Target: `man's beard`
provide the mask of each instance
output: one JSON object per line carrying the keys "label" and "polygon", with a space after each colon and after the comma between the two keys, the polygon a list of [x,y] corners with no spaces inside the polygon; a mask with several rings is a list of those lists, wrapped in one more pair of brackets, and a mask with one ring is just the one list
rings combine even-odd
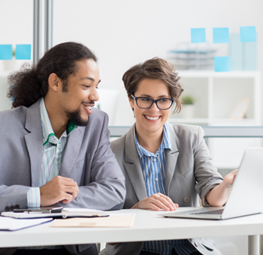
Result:
{"label": "man's beard", "polygon": [[74,123],[75,125],[80,126],[86,126],[88,122],[88,117],[86,120],[82,119],[81,114],[80,108],[75,111],[73,112],[66,112],[68,119]]}

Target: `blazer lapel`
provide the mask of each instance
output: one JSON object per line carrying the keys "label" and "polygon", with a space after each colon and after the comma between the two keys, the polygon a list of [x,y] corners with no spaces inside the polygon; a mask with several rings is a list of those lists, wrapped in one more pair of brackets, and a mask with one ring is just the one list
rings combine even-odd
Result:
{"label": "blazer lapel", "polygon": [[169,127],[171,143],[172,150],[166,150],[165,167],[165,185],[166,195],[169,196],[169,188],[175,171],[177,160],[179,153],[178,148],[176,143],[177,139],[176,135],[172,126],[173,125],[169,125]]}
{"label": "blazer lapel", "polygon": [[70,172],[75,164],[78,156],[79,154],[79,150],[80,150],[83,139],[84,133],[84,129],[86,128],[80,126],[75,130],[74,130],[69,134],[67,144],[63,157],[60,170],[59,175],[66,177],[68,177]]}
{"label": "blazer lapel", "polygon": [[128,175],[136,194],[139,201],[147,197],[147,195],[144,178],[142,172],[142,170],[139,157],[137,151],[134,138],[134,125],[127,134],[125,141],[124,163],[127,174]]}
{"label": "blazer lapel", "polygon": [[40,115],[39,102],[38,100],[36,103],[29,107],[26,114],[25,127],[29,132],[29,133],[25,135],[25,142],[28,152],[30,161],[31,181],[31,186],[34,187],[39,187],[40,174],[41,170],[42,161],[43,139],[43,138]]}

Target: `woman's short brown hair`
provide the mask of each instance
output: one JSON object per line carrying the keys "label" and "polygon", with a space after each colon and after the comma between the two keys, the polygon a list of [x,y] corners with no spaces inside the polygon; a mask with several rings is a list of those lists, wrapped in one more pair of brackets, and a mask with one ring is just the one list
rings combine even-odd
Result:
{"label": "woman's short brown hair", "polygon": [[174,111],[175,112],[180,112],[182,105],[180,97],[183,91],[181,84],[179,82],[180,76],[179,78],[178,73],[175,72],[175,68],[169,63],[165,60],[156,57],[148,60],[143,63],[134,66],[125,72],[122,78],[126,90],[129,97],[132,98],[131,95],[134,95],[138,87],[138,84],[144,79],[158,79],[163,81],[167,86],[169,90],[171,98],[175,100],[176,105]]}

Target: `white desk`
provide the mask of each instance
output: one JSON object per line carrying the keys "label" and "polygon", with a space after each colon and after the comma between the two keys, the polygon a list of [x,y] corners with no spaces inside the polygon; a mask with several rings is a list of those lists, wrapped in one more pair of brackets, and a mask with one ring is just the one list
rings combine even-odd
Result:
{"label": "white desk", "polygon": [[259,255],[259,235],[263,233],[263,214],[237,218],[229,220],[223,220],[219,221],[211,220],[170,219],[161,217],[158,212],[140,210],[136,209],[128,210],[114,211],[113,214],[136,214],[135,222],[132,228],[53,228],[49,227],[50,223],[14,232],[6,232],[0,231],[0,247],[36,246],[49,245],[81,244],[88,243],[113,242],[145,241],[152,240],[177,239],[217,236],[240,236],[245,235],[249,236],[250,246],[248,253],[250,255],[254,254]]}

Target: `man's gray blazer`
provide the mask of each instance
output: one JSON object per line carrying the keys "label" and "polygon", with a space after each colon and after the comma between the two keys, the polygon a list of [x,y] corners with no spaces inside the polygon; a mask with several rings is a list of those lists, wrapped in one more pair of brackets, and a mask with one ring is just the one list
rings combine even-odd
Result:
{"label": "man's gray blazer", "polygon": [[[122,208],[125,196],[125,189],[124,178],[115,157],[110,148],[108,126],[108,118],[106,114],[94,108],[92,113],[89,117],[88,124],[84,127],[79,127],[75,129],[69,134],[67,143],[62,160],[61,167],[59,175],[71,178],[76,181],[79,187],[79,192],[76,198],[68,204],[57,203],[57,205],[68,207],[94,208],[103,210],[118,209]],[[1,137],[0,156],[0,211],[11,209],[16,206],[22,208],[27,206],[27,193],[30,187],[38,187],[39,183],[42,161],[43,141],[43,137],[40,116],[39,101],[28,108],[24,107],[19,107],[8,111],[0,112],[0,133]],[[83,245],[81,246],[71,246],[70,248],[73,254],[79,254],[89,246]]]}
{"label": "man's gray blazer", "polygon": [[[222,182],[222,178],[213,165],[208,149],[203,138],[204,133],[202,127],[178,124],[176,125],[169,125],[172,151],[166,149],[165,176],[165,187],[166,195],[170,197],[174,203],[178,203],[180,207],[192,207],[199,206],[199,202],[198,195],[199,195],[204,205],[208,205],[205,199],[206,194],[214,187]],[[127,192],[125,201],[124,208],[130,208],[141,200],[147,197],[146,189],[141,166],[134,139],[134,125],[128,133],[119,139],[112,142],[111,147],[124,174],[125,178]],[[118,244],[113,246],[107,245],[107,248],[101,254],[105,255],[120,254],[130,254],[135,255],[140,253],[143,243],[131,243],[127,244]],[[193,239],[189,241],[203,254],[220,254],[216,249],[212,239]],[[210,251],[204,247],[204,245],[214,250]]]}

